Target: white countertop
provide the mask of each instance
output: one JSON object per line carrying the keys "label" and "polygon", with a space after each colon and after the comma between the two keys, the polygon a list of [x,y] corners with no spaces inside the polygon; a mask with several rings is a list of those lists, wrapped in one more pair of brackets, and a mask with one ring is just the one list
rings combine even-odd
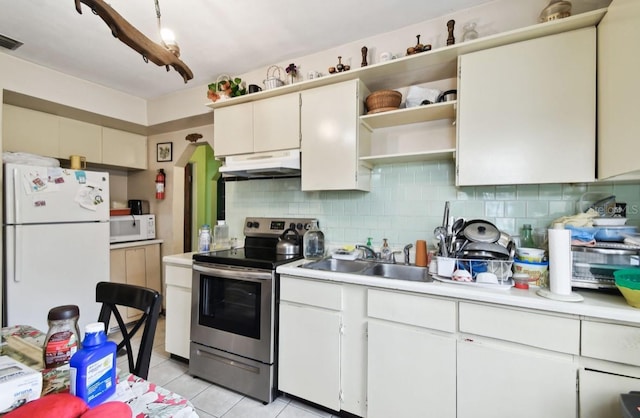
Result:
{"label": "white countertop", "polygon": [[308,269],[297,267],[310,260],[301,260],[277,267],[277,273],[336,282],[348,283],[394,290],[407,291],[445,297],[519,307],[607,320],[628,322],[640,325],[640,310],[629,306],[621,295],[610,294],[592,291],[575,291],[585,298],[580,302],[568,302],[553,300],[537,295],[537,288],[531,287],[527,290],[512,288],[503,290],[475,287],[467,285],[443,283],[438,281],[430,282],[420,282],[382,278],[345,273],[339,273]]}
{"label": "white countertop", "polygon": [[134,247],[138,246],[142,246],[158,244],[162,244],[164,240],[160,239],[155,239],[151,240],[147,240],[135,241],[120,243],[111,244],[109,249],[116,249]]}
{"label": "white countertop", "polygon": [[193,255],[198,253],[196,252],[191,252],[187,253],[178,254],[170,255],[165,255],[162,259],[163,263],[182,266],[191,266],[193,262]]}

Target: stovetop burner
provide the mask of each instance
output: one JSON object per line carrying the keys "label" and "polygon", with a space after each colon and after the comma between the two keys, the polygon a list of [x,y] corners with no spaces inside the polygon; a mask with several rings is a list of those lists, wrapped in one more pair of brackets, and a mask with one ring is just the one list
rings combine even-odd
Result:
{"label": "stovetop burner", "polygon": [[194,254],[193,258],[194,262],[210,263],[244,267],[267,269],[273,270],[279,265],[302,259],[302,253],[290,255],[277,254],[276,249],[278,239],[287,229],[292,228],[296,230],[302,239],[304,233],[315,219],[303,218],[254,218],[245,219],[244,233],[245,237],[244,248],[214,251]]}

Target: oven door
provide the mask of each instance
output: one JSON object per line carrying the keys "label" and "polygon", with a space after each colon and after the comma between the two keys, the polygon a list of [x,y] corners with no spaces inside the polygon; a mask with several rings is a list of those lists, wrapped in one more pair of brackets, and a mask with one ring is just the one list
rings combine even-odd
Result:
{"label": "oven door", "polygon": [[197,343],[269,364],[274,363],[274,305],[273,301],[274,289],[274,271],[205,263],[194,263],[193,268],[191,329],[191,340]]}

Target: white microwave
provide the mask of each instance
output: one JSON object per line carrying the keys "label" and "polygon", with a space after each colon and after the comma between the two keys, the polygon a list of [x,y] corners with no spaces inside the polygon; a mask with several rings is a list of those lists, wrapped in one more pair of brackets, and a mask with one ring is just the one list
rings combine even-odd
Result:
{"label": "white microwave", "polygon": [[155,215],[151,214],[144,215],[137,215],[115,216],[110,216],[110,242],[115,243],[135,241],[155,239],[156,235],[155,220]]}

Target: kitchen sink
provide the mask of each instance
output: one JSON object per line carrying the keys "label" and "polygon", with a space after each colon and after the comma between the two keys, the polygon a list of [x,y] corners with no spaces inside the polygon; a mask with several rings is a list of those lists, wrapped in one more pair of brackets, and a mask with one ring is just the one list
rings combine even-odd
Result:
{"label": "kitchen sink", "polygon": [[402,280],[428,282],[433,281],[426,268],[399,264],[393,264],[369,261],[357,260],[342,260],[330,258],[320,260],[311,262],[300,265],[301,268],[334,272],[357,274],[366,276],[379,277]]}
{"label": "kitchen sink", "polygon": [[371,265],[371,263],[359,260],[342,260],[330,258],[320,260],[303,264],[300,267],[309,269],[335,272],[350,273],[359,273]]}
{"label": "kitchen sink", "polygon": [[433,281],[426,268],[407,265],[395,264],[375,263],[360,273],[367,276],[379,276],[387,278],[394,279],[414,281],[431,282]]}

